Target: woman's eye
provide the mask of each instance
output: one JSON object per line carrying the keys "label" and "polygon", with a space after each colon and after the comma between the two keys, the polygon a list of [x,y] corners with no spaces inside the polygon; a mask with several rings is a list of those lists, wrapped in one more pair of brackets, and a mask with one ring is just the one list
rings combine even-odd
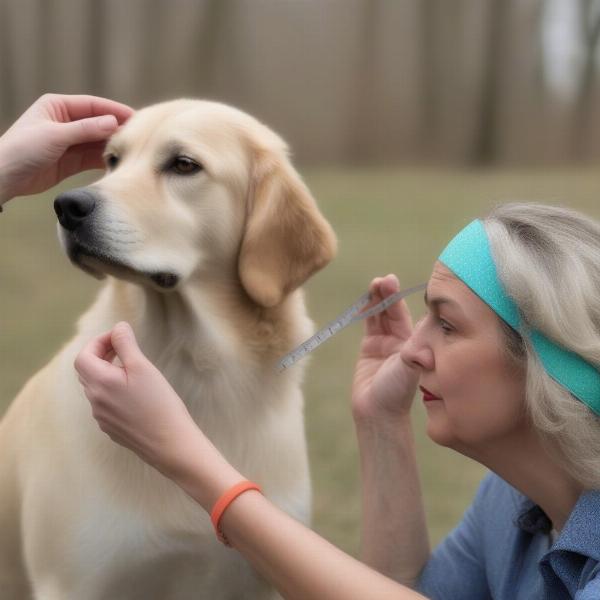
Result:
{"label": "woman's eye", "polygon": [[439,324],[445,335],[453,331],[453,328],[448,322],[441,318],[439,318],[438,321]]}
{"label": "woman's eye", "polygon": [[114,154],[109,154],[105,156],[105,162],[108,169],[111,170],[115,169],[119,162],[119,157]]}
{"label": "woman's eye", "polygon": [[175,158],[169,169],[178,174],[183,175],[188,175],[193,174],[199,172],[203,167],[197,163],[193,160],[184,156],[180,156]]}

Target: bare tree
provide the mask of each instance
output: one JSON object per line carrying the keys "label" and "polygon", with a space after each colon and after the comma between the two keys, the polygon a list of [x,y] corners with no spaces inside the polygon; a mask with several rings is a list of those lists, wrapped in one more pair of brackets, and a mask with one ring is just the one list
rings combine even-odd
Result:
{"label": "bare tree", "polygon": [[418,24],[420,36],[420,43],[419,54],[420,60],[419,69],[421,94],[419,121],[420,141],[418,151],[422,156],[432,156],[435,135],[439,128],[439,96],[436,88],[438,84],[437,71],[437,58],[438,54],[436,50],[439,43],[436,24],[436,0],[420,0],[419,7]]}
{"label": "bare tree", "polygon": [[217,86],[217,70],[219,62],[220,41],[226,38],[227,28],[230,23],[232,8],[232,0],[204,0],[204,14],[202,20],[199,24],[196,45],[191,50],[195,58],[197,69],[193,76],[194,80],[193,88],[205,96],[214,96]]}
{"label": "bare tree", "polygon": [[361,26],[357,43],[360,51],[359,58],[360,62],[357,66],[355,81],[355,91],[353,100],[354,110],[350,111],[352,121],[348,127],[348,159],[352,162],[362,162],[372,154],[371,141],[371,133],[373,129],[373,122],[377,117],[375,113],[377,89],[377,28],[382,9],[381,0],[362,0],[359,9],[361,13],[360,22]]}
{"label": "bare tree", "polygon": [[580,159],[586,156],[588,152],[589,137],[588,133],[593,115],[595,96],[595,89],[597,62],[596,58],[600,36],[600,0],[579,0],[578,4],[579,10],[579,27],[580,43],[583,54],[583,62],[573,108],[574,112],[572,148],[574,158]]}
{"label": "bare tree", "polygon": [[[16,114],[17,110],[15,103],[14,75],[13,71],[16,67],[15,59],[9,37],[6,29],[9,27],[8,12],[6,4],[4,0],[0,0],[0,107],[0,114],[5,118]],[[3,129],[9,124],[3,121],[0,125]]]}
{"label": "bare tree", "polygon": [[485,26],[487,43],[482,49],[485,54],[485,59],[483,63],[483,76],[481,88],[481,98],[476,129],[476,136],[473,144],[469,162],[477,164],[489,164],[495,159],[498,134],[498,105],[500,98],[509,25],[508,21],[512,0],[489,0],[489,4]]}
{"label": "bare tree", "polygon": [[89,93],[99,95],[103,92],[105,82],[104,61],[105,52],[106,32],[105,21],[104,16],[106,9],[105,3],[99,0],[86,0],[87,8],[88,23],[87,30],[90,37],[89,42],[86,46],[88,56],[89,66],[87,73],[87,82]]}

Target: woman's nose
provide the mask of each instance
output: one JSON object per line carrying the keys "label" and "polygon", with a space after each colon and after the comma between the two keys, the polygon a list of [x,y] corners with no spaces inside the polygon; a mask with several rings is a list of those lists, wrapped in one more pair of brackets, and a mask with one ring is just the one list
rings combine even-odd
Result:
{"label": "woman's nose", "polygon": [[410,337],[404,344],[400,354],[403,362],[412,368],[417,368],[421,370],[432,370],[434,366],[434,358],[431,346],[427,343],[426,334],[425,319],[423,319],[416,324]]}

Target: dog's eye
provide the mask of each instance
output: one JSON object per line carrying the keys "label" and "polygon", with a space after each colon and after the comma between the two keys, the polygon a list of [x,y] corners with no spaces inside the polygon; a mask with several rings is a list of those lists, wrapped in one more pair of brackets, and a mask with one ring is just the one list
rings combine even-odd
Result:
{"label": "dog's eye", "polygon": [[109,170],[113,170],[117,166],[119,161],[119,157],[114,154],[109,154],[104,157],[106,165]]}
{"label": "dog's eye", "polygon": [[196,173],[202,169],[202,166],[197,163],[193,160],[185,156],[177,156],[173,161],[170,166],[170,170],[178,174],[183,175],[187,175]]}

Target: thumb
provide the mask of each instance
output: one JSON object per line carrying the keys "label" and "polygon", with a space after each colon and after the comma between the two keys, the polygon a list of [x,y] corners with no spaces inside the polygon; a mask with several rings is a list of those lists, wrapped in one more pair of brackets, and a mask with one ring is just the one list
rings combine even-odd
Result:
{"label": "thumb", "polygon": [[62,123],[59,125],[63,131],[64,141],[68,146],[104,140],[110,136],[118,127],[118,121],[114,115],[104,115],[102,116],[82,119],[66,123]]}
{"label": "thumb", "polygon": [[126,322],[120,322],[116,324],[111,332],[111,343],[115,352],[125,367],[132,364],[135,361],[141,358],[145,358],[138,344],[131,326]]}

